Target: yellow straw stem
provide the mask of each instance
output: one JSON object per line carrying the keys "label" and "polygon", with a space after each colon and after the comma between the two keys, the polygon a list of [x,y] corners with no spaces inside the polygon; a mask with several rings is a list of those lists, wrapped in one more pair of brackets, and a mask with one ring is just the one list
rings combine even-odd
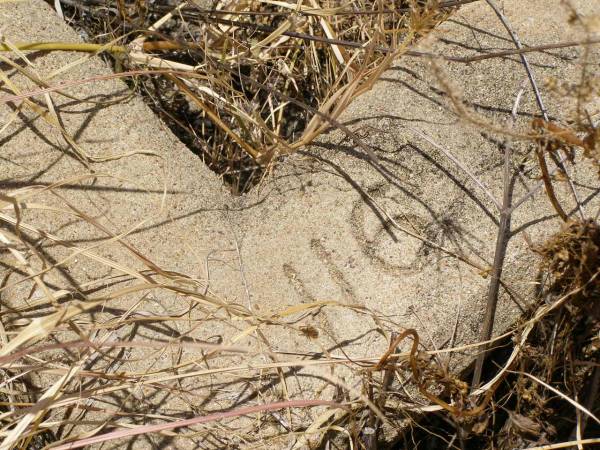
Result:
{"label": "yellow straw stem", "polygon": [[[126,53],[128,49],[124,46],[110,45],[87,43],[48,42],[40,42],[36,43],[18,43],[14,45],[18,50],[29,51],[63,51],[86,52],[90,53],[106,51],[112,53]],[[0,51],[12,51],[11,47],[5,44],[0,44]]]}

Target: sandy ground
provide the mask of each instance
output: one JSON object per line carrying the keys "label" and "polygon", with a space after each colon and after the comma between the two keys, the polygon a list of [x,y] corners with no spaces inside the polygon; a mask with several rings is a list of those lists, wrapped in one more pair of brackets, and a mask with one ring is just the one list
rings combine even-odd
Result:
{"label": "sandy ground", "polygon": [[[485,270],[493,262],[499,216],[498,208],[468,176],[418,133],[423,133],[458,158],[501,202],[503,159],[499,135],[465,123],[454,111],[438,76],[459,91],[468,110],[500,127],[509,128],[511,111],[520,88],[524,88],[516,124],[528,124],[539,111],[517,55],[468,64],[440,62],[437,76],[424,58],[405,58],[397,63],[372,90],[355,101],[342,119],[377,154],[388,176],[379,173],[357,144],[338,130],[325,134],[311,147],[285,159],[267,181],[243,197],[231,197],[218,178],[187,150],[136,96],[108,105],[129,92],[120,80],[97,81],[67,89],[69,93],[87,103],[52,94],[64,126],[90,156],[134,154],[91,165],[97,176],[93,183],[56,128],[4,101],[0,109],[2,154],[0,187],[5,194],[29,186],[46,186],[67,179],[53,194],[39,194],[35,201],[64,207],[66,200],[118,234],[129,231],[126,240],[163,269],[190,275],[217,298],[242,305],[259,316],[273,316],[294,305],[330,302],[311,314],[295,314],[292,326],[268,326],[263,331],[269,350],[293,353],[326,351],[330,356],[376,357],[386,350],[391,332],[415,327],[429,349],[476,341],[482,321],[489,278]],[[511,294],[502,289],[495,329],[497,333],[514,322],[533,294],[538,261],[528,242],[540,243],[561,225],[541,190],[514,213],[503,279]],[[65,288],[83,292],[93,280],[119,274],[119,264],[141,269],[144,265],[120,244],[106,241],[106,234],[78,219],[49,211],[24,211],[23,221],[113,261],[113,268],[80,255],[72,256],[45,277],[54,290]],[[503,27],[483,1],[464,7],[421,45],[424,50],[446,55],[464,56],[513,47]],[[499,1],[522,41],[529,46],[581,38],[578,28],[567,25],[568,13],[557,0]],[[40,0],[0,5],[3,34],[13,42],[80,39]],[[247,329],[247,324],[208,319],[201,308],[191,320],[206,320],[174,330],[157,324],[134,329],[140,338],[173,338],[178,332],[211,342],[226,342]],[[575,82],[581,76],[580,49],[568,48],[529,55],[539,85],[550,77]],[[207,381],[192,381],[189,386],[190,398],[157,401],[136,393],[139,402],[149,408],[186,412],[185,406],[209,403],[209,409],[228,408],[237,396],[238,385],[229,392],[212,392]],[[507,139],[514,154],[510,169],[515,201],[539,181],[529,142]],[[571,169],[587,215],[598,211],[596,172],[583,163]],[[28,55],[42,77],[82,56],[56,51]],[[299,397],[316,392],[325,381],[300,374],[319,373],[319,368],[289,374],[289,395]],[[188,310],[178,296],[161,294],[143,303],[144,312],[176,314]],[[111,73],[103,61],[93,57],[56,78],[74,80]],[[476,269],[391,227],[389,217],[402,226],[476,263]],[[22,283],[3,291],[2,304],[18,307],[27,302],[32,284]],[[562,120],[569,112],[560,96],[542,90],[550,116]],[[52,263],[67,257],[73,251],[45,240],[40,260]],[[282,396],[281,387],[267,375],[250,383],[263,395]],[[9,285],[20,277],[18,265],[6,250],[1,250],[3,278],[10,272]],[[558,183],[558,193],[571,214],[578,213],[565,183]],[[255,349],[267,346],[250,332],[236,343]],[[600,13],[592,1],[573,2],[583,14]],[[169,445],[169,438],[145,438],[138,446]],[[2,65],[22,91],[33,85]],[[16,316],[4,314],[4,327],[10,329]],[[140,300],[133,298],[114,307],[116,312]],[[311,327],[319,331],[316,340],[301,332]],[[599,71],[597,47],[589,70]],[[31,232],[30,245],[39,247],[39,236]],[[33,308],[26,317],[34,317],[42,312]],[[332,390],[323,390],[322,398],[332,397]],[[249,395],[247,402],[259,402],[261,398]]]}

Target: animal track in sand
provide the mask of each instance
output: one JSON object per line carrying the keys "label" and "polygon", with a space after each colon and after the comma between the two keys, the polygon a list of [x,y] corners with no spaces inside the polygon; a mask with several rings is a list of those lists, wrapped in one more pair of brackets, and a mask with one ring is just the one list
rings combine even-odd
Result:
{"label": "animal track in sand", "polygon": [[[408,275],[417,273],[427,261],[427,250],[422,242],[395,229],[389,219],[369,208],[364,198],[360,198],[354,204],[351,213],[351,225],[353,234],[362,252],[371,264],[385,272],[394,275]],[[392,211],[398,210],[399,202],[393,197],[385,196],[389,190],[387,186],[381,185],[376,185],[366,190],[368,194],[377,201],[386,204],[386,208],[395,222],[413,230],[419,234],[424,234],[429,222],[419,214]],[[387,208],[388,204],[395,206],[395,209]]]}

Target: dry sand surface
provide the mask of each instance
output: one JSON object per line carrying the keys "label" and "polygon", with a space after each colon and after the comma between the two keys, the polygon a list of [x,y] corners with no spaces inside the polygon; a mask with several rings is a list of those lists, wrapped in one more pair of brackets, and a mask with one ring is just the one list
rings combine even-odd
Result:
{"label": "dry sand surface", "polygon": [[[271,177],[245,196],[233,198],[215,174],[174,137],[139,97],[126,97],[129,89],[119,80],[96,81],[67,89],[78,100],[52,95],[64,127],[88,155],[116,158],[90,165],[97,177],[85,177],[89,172],[57,129],[14,101],[1,104],[1,191],[4,195],[33,185],[39,188],[63,181],[64,185],[35,197],[37,202],[64,208],[68,202],[117,234],[127,232],[126,241],[164,269],[199,279],[194,288],[222,301],[239,304],[258,315],[285,320],[288,326],[274,324],[255,330],[249,322],[207,317],[215,311],[201,304],[173,327],[151,322],[131,328],[118,339],[174,339],[183,334],[209,343],[232,342],[246,348],[303,354],[326,352],[330,357],[375,358],[386,350],[391,332],[414,327],[427,347],[435,348],[475,342],[480,331],[496,241],[500,213],[488,195],[419,132],[452,153],[502,202],[503,139],[514,153],[510,170],[515,200],[539,181],[537,167],[525,154],[532,145],[468,125],[457,116],[428,59],[407,57],[396,63],[371,90],[353,103],[341,121],[378,154],[385,177],[351,138],[336,130],[324,135],[310,147],[281,161]],[[32,266],[39,269],[66,259],[44,279],[53,290],[68,289],[87,293],[95,279],[121,275],[121,267],[146,268],[125,247],[79,218],[47,210],[23,210],[22,222],[51,234],[67,246],[27,230]],[[133,410],[200,412],[289,397],[332,399],[333,388],[321,389],[333,375],[360,390],[360,385],[343,370],[312,368],[235,375],[250,378],[217,390],[210,385],[227,377],[186,380],[187,396],[131,390],[125,402]],[[474,114],[507,129],[511,126],[511,110],[522,87],[516,125],[527,124],[539,112],[518,55],[467,64],[437,61],[438,75],[460,92],[467,108]],[[560,223],[541,190],[517,210],[512,221],[503,279],[511,294],[501,290],[495,329],[497,333],[514,322],[533,294],[538,261],[528,242],[538,243],[558,229]],[[484,1],[464,6],[420,45],[423,50],[453,56],[477,55],[488,50],[514,48],[505,30]],[[529,46],[581,38],[559,0],[499,1],[522,41]],[[79,40],[78,36],[40,0],[0,4],[1,31],[10,41]],[[531,65],[541,87],[549,76],[575,82],[581,74],[579,47],[530,54]],[[5,308],[22,307],[42,293],[31,294],[33,281],[16,284],[24,269],[5,248],[0,251],[4,282],[11,287],[2,291],[3,325],[9,329],[16,317]],[[150,293],[143,298],[133,295],[83,319],[101,321],[141,301],[141,312],[174,315],[187,311],[190,304],[174,294]],[[598,210],[596,172],[577,164],[570,169],[586,212]],[[83,56],[65,52],[27,54],[42,78]],[[74,80],[111,73],[106,64],[96,56],[49,80]],[[550,116],[560,119],[567,114],[560,97],[545,89],[543,94]],[[146,437],[137,443],[142,448],[176,446],[167,436]],[[391,226],[391,220],[450,251],[441,251]],[[23,92],[34,86],[3,63],[2,68]],[[276,317],[291,306],[323,302],[324,307]],[[157,366],[141,359],[114,370],[154,370]],[[558,196],[577,214],[566,183],[558,183]],[[599,13],[594,0],[573,1],[582,13]],[[70,244],[89,249],[107,261],[75,253]],[[19,320],[38,316],[47,309],[31,308]],[[462,254],[481,268],[467,265],[448,253]],[[292,420],[295,426],[314,414],[307,411]],[[589,69],[599,71],[597,46]],[[319,332],[316,340],[305,335],[311,326]],[[252,359],[253,364],[273,362],[263,356]],[[159,361],[169,365],[174,357],[170,352]],[[50,375],[31,381],[40,384],[54,378]],[[279,380],[288,376],[287,394]],[[129,356],[143,355],[135,349]]]}

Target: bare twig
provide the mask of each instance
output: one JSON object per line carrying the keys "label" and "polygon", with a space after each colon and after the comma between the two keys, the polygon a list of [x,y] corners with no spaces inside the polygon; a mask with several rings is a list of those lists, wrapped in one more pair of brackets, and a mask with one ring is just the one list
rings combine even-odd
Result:
{"label": "bare twig", "polygon": [[[549,122],[549,115],[542,99],[540,91],[537,84],[528,60],[524,53],[520,53],[520,58],[525,69],[533,89],[536,101],[543,117],[546,122]],[[493,0],[485,0],[494,11],[509,34],[516,47],[520,50],[523,49],[523,45],[506,17],[498,7]],[[577,208],[582,219],[585,219],[585,214],[573,182],[571,178],[567,176],[567,180],[569,187],[576,202]],[[555,161],[562,171],[566,174],[568,174],[566,167],[562,164],[558,158],[555,158]]]}
{"label": "bare twig", "polygon": [[[512,195],[512,188],[510,171],[511,163],[511,150],[509,145],[505,145],[504,150],[503,193],[503,200],[502,209],[500,215],[500,223],[497,238],[493,265],[490,283],[488,289],[487,301],[484,322],[482,326],[480,337],[480,341],[488,341],[492,335],[501,277],[503,269],[507,244],[510,236],[510,224],[511,214],[510,210]],[[476,389],[480,383],[484,361],[487,354],[487,344],[477,357],[472,383],[472,389]]]}
{"label": "bare twig", "polygon": [[[500,280],[503,268],[507,243],[510,236],[511,200],[512,191],[510,180],[510,147],[505,145],[504,173],[503,178],[503,203],[500,218],[500,225],[497,237],[495,253],[491,279],[488,291],[484,322],[481,329],[480,341],[488,341],[492,335],[498,299]],[[549,121],[548,114],[532,71],[526,56],[521,52],[520,57],[524,66],[533,89],[538,106],[545,120]],[[504,15],[497,6],[493,0],[485,0],[494,11],[509,34],[518,50],[523,48],[517,35]],[[487,355],[487,346],[478,354],[472,381],[472,389],[475,390],[480,384],[484,362]],[[571,189],[583,219],[584,214],[572,182],[569,178]],[[548,177],[548,171],[544,160],[540,160],[540,165],[546,169],[546,181]],[[554,192],[550,189],[549,194]],[[566,171],[562,166],[562,170]]]}
{"label": "bare twig", "polygon": [[[594,45],[600,43],[600,38],[592,38],[582,41],[571,41],[559,43],[555,43],[532,46],[523,47],[512,50],[504,50],[481,55],[477,55],[462,57],[454,57],[439,55],[444,59],[451,62],[468,63],[477,62],[490,59],[508,56],[519,55],[536,52],[542,52],[548,50],[559,49],[573,47]],[[409,56],[427,56],[427,54],[413,51],[406,54]]]}
{"label": "bare twig", "polygon": [[[387,360],[387,366],[385,367],[379,395],[378,399],[375,403],[380,410],[384,410],[388,392],[391,386],[393,381],[397,363],[399,359],[399,350],[393,346],[398,338],[398,332],[392,332],[390,336],[390,344],[389,351],[391,351],[395,354]],[[369,410],[369,424],[372,429],[373,433],[365,436],[365,445],[368,450],[376,450],[380,425],[382,421],[375,415],[374,411]]]}

